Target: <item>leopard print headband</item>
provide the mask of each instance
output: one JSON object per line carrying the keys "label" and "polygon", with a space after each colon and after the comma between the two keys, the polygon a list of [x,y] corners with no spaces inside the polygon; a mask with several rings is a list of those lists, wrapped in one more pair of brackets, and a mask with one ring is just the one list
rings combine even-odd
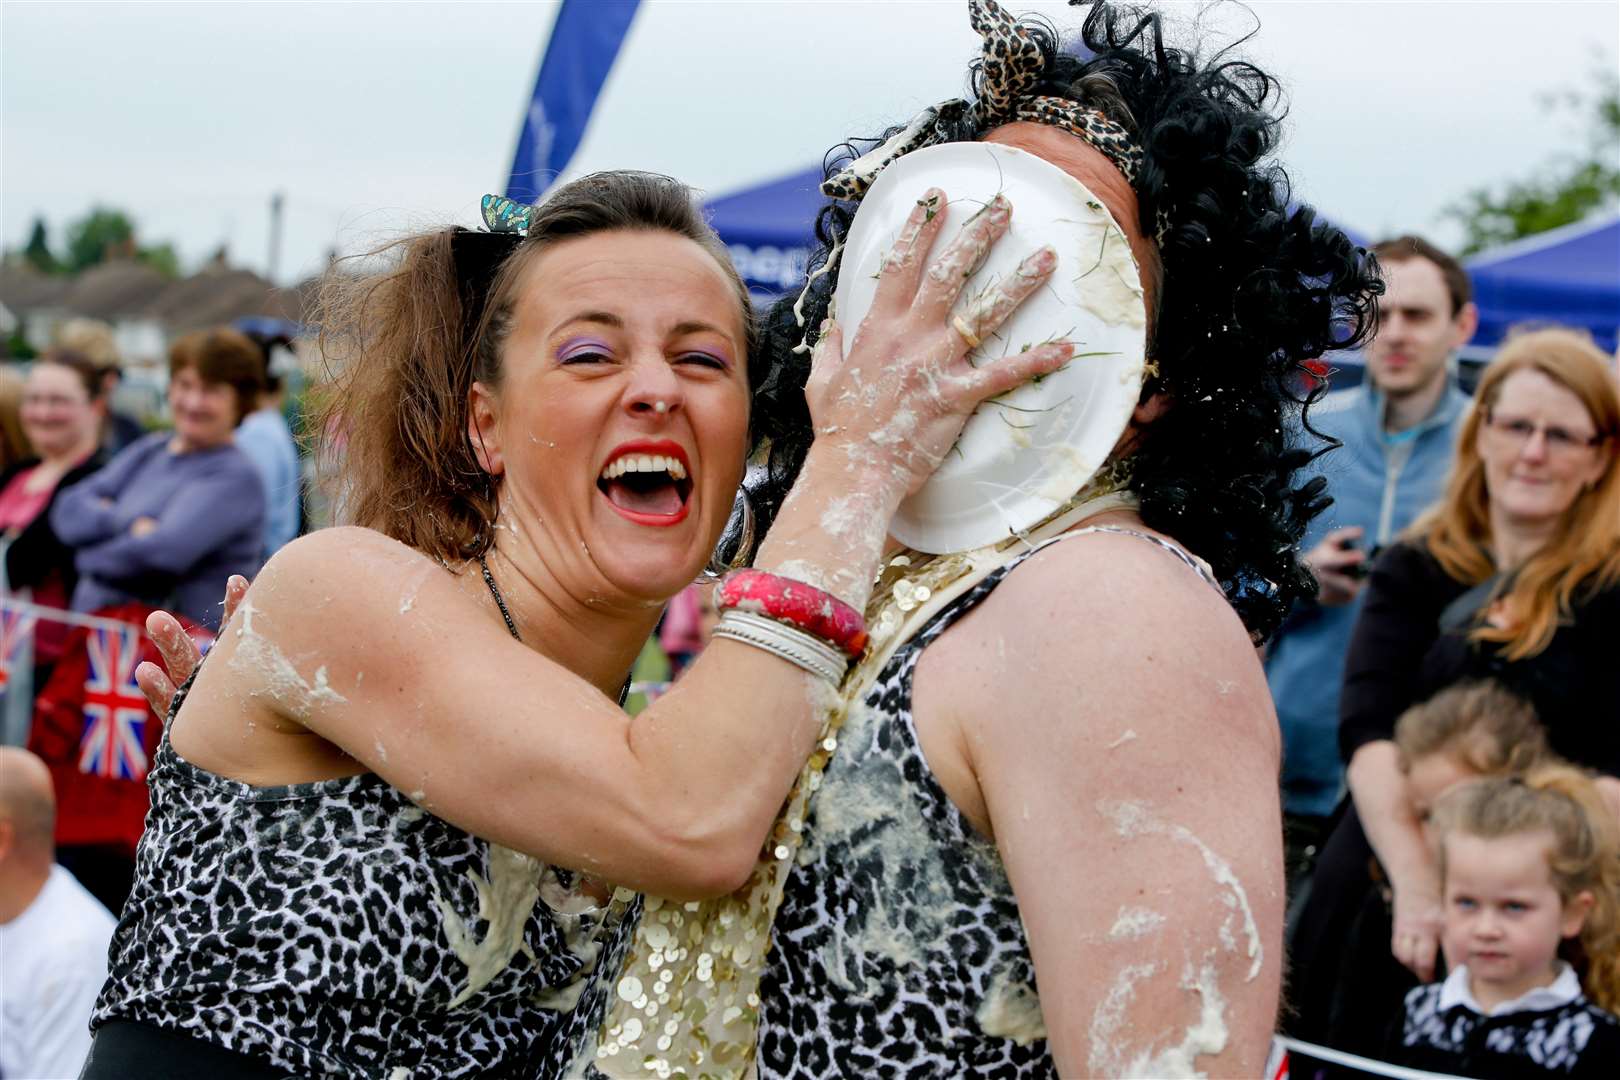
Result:
{"label": "leopard print headband", "polygon": [[[1045,55],[1030,33],[994,0],[969,0],[970,25],[983,37],[980,95],[971,105],[963,99],[952,99],[924,109],[899,133],[822,182],[821,192],[832,199],[859,201],[881,171],[902,156],[920,148],[950,141],[947,132],[968,114],[981,132],[1013,121],[1029,121],[1054,126],[1070,132],[1106,155],[1134,190],[1146,157],[1127,129],[1096,108],[1064,98],[1033,93],[1046,67]],[[1155,218],[1155,241],[1161,241],[1170,224],[1162,207]]]}

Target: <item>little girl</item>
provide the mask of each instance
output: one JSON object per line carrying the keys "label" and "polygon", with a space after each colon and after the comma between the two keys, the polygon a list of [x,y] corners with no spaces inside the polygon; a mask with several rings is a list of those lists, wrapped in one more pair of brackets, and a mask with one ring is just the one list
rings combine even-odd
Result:
{"label": "little girl", "polygon": [[[1620,1023],[1610,1012],[1620,1001],[1620,832],[1590,776],[1573,767],[1556,763],[1537,766],[1522,778],[1492,777],[1459,785],[1437,802],[1432,820],[1438,843],[1444,902],[1443,947],[1451,972],[1444,982],[1421,987],[1407,995],[1401,1035],[1388,1057],[1399,1064],[1457,1075],[1493,1078],[1620,1075]],[[1576,970],[1559,955],[1561,950],[1586,966],[1585,994]]]}

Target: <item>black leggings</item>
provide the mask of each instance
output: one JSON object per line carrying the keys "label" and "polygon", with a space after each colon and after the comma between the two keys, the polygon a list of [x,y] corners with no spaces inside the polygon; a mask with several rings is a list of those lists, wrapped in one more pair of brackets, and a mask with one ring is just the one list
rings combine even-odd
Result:
{"label": "black leggings", "polygon": [[282,1080],[292,1074],[268,1063],[195,1038],[140,1022],[112,1020],[95,1030],[90,1051],[79,1080],[236,1080]]}

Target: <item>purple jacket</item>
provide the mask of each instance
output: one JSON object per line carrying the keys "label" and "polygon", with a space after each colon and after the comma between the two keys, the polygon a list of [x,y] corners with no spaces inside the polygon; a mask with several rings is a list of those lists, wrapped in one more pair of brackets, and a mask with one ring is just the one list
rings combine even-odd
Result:
{"label": "purple jacket", "polygon": [[[157,433],[133,443],[96,474],[61,494],[51,511],[51,523],[59,537],[76,550],[75,562],[80,578],[73,596],[73,608],[82,612],[133,601],[167,607],[203,625],[217,630],[225,580],[233,572],[251,578],[261,565],[265,498],[262,484],[251,461],[232,445],[178,455],[169,451],[170,433]],[[157,519],[157,529],[139,538],[131,536],[130,525],[141,516]]]}

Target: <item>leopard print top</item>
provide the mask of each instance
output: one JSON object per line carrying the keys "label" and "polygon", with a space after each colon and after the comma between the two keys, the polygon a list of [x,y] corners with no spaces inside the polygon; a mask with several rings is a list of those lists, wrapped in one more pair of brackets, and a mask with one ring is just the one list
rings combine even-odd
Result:
{"label": "leopard print top", "polygon": [[[92,1015],[92,1027],[120,1018],[172,1030],[266,1061],[300,1076],[411,1077],[551,1077],[560,1075],[585,1035],[599,1022],[612,982],[599,976],[619,969],[641,900],[623,889],[601,906],[573,887],[567,875],[485,842],[422,810],[376,774],[278,787],[254,787],[201,770],[175,753],[167,731],[190,685],[176,696],[149,777],[152,804],[138,852],[136,881],[110,946],[109,977]],[[518,927],[502,928],[485,916],[501,907],[497,894],[516,880],[519,898],[539,897]],[[481,987],[463,958],[472,949],[494,961]]]}
{"label": "leopard print top", "polygon": [[[860,708],[849,711],[805,828],[797,867],[789,874],[773,930],[773,948],[761,984],[759,1076],[810,1080],[831,1075],[899,1077],[1055,1077],[1039,1009],[1034,969],[1012,888],[995,845],[978,833],[950,800],[923,756],[912,714],[912,679],[923,650],[986,598],[1031,551],[995,571],[939,612],[890,658]],[[1206,569],[1184,551],[1148,534],[1113,526],[1097,526],[1064,534],[1057,542],[1092,532],[1126,533],[1162,546],[1213,584]]]}

